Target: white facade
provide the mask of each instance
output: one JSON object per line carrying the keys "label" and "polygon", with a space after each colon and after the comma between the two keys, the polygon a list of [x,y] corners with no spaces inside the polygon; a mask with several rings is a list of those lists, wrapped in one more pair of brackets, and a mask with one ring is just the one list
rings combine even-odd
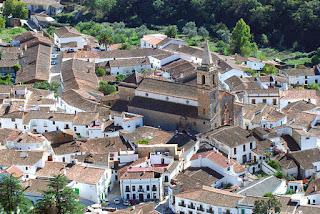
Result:
{"label": "white facade", "polygon": [[128,75],[137,72],[139,73],[145,70],[150,70],[152,68],[151,64],[138,64],[136,65],[126,66],[114,67],[110,67],[110,73],[115,76],[120,74],[124,75]]}
{"label": "white facade", "polygon": [[121,126],[125,132],[132,132],[136,130],[136,128],[144,126],[143,125],[143,116],[131,113],[130,113],[125,112],[120,115],[114,115],[114,125],[117,126]]}
{"label": "white facade", "polygon": [[176,54],[172,54],[174,55],[170,55],[164,58],[162,58],[160,59],[153,56],[149,56],[149,60],[151,64],[153,69],[160,69],[162,66],[179,59],[180,57]]}
{"label": "white facade", "polygon": [[[76,51],[80,49],[83,49],[86,44],[87,46],[87,42],[86,39],[82,36],[69,37],[65,38],[59,38],[55,33],[54,36],[54,44],[62,51]],[[71,43],[75,43],[77,45],[75,46],[69,46],[67,45]]]}

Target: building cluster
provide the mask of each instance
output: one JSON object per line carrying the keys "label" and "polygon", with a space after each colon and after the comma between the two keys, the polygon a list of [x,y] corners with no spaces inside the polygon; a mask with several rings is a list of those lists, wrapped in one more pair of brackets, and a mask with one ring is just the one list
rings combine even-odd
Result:
{"label": "building cluster", "polygon": [[[56,31],[52,40],[40,33],[28,32],[16,37],[10,45],[1,47],[0,69],[1,75],[11,74],[15,84],[0,86],[0,138],[1,146],[0,164],[1,174],[11,174],[22,181],[26,196],[35,202],[41,198],[50,178],[63,173],[68,179],[68,185],[79,195],[80,201],[94,203],[112,202],[109,197],[117,190],[119,199],[130,204],[140,204],[121,212],[156,213],[155,209],[163,200],[171,212],[183,214],[198,213],[235,213],[253,214],[254,202],[258,200],[267,200],[265,194],[272,193],[281,203],[283,213],[320,213],[320,121],[319,94],[316,90],[304,89],[303,86],[313,83],[320,83],[320,67],[299,69],[286,67],[280,63],[236,56],[222,56],[209,50],[208,43],[203,48],[189,47],[183,40],[170,38],[160,34],[144,35],[139,48],[128,50],[100,50],[97,42],[70,27],[62,27]],[[37,10],[41,2],[46,2],[52,6],[42,8],[49,14],[58,13],[61,4],[46,1],[24,1],[31,5],[29,10]],[[281,71],[276,75],[260,75],[254,77],[247,73],[247,69],[255,70],[258,74],[266,64],[278,67]],[[106,79],[117,86],[117,92],[109,95],[103,95],[98,89],[99,81]],[[55,92],[34,88],[32,83],[45,82],[59,82],[59,90]],[[96,68],[104,68],[108,74],[102,78],[96,75]],[[116,75],[126,75],[125,79],[119,82],[115,81]]]}

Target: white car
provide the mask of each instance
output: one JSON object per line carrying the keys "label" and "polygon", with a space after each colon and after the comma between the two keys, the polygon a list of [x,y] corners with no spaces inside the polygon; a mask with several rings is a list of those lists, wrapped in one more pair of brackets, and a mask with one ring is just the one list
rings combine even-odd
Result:
{"label": "white car", "polygon": [[124,200],[123,203],[123,205],[128,206],[129,206],[129,201],[128,200]]}
{"label": "white car", "polygon": [[115,200],[114,198],[114,202],[116,205],[120,204],[120,199],[116,198]]}
{"label": "white car", "polygon": [[52,59],[56,59],[58,56],[58,54],[52,54],[51,57]]}

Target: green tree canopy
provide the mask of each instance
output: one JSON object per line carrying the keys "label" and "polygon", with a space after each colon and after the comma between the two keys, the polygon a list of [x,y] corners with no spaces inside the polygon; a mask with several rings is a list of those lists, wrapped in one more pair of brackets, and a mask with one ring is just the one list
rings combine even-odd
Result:
{"label": "green tree canopy", "polygon": [[115,92],[116,90],[116,86],[115,86],[111,84],[106,82],[107,81],[100,81],[99,84],[98,90],[104,94],[104,95],[108,95]]}
{"label": "green tree canopy", "polygon": [[43,193],[43,199],[38,202],[36,206],[35,213],[47,214],[51,213],[64,214],[78,214],[83,213],[83,207],[79,201],[77,196],[74,190],[67,186],[67,178],[63,175],[54,176],[50,181],[48,186],[48,190]]}
{"label": "green tree canopy", "polygon": [[0,209],[2,209],[1,213],[15,214],[20,212],[21,213],[30,213],[32,206],[31,202],[24,197],[23,189],[20,183],[17,179],[10,175],[11,176],[5,176],[1,177],[0,184]]}
{"label": "green tree canopy", "polygon": [[281,204],[279,200],[274,196],[269,194],[267,199],[259,200],[255,201],[253,211],[256,214],[263,214],[270,213],[271,210],[275,211],[275,213],[280,213],[281,209]]}
{"label": "green tree canopy", "polygon": [[105,76],[106,74],[106,69],[102,67],[98,67],[96,70],[96,72],[97,76],[102,77],[100,76]]}
{"label": "green tree canopy", "polygon": [[233,53],[237,53],[243,56],[248,56],[253,53],[257,50],[256,44],[252,41],[252,36],[250,30],[250,26],[246,24],[244,20],[240,19],[237,23],[232,32],[231,38],[231,42],[230,46]]}
{"label": "green tree canopy", "polygon": [[317,65],[320,64],[320,46],[317,50],[315,55],[311,58],[311,62],[313,65]]}
{"label": "green tree canopy", "polygon": [[208,37],[209,35],[209,33],[206,28],[202,26],[202,28],[201,26],[198,30],[198,35],[204,38],[204,39]]}
{"label": "green tree canopy", "polygon": [[182,29],[183,34],[187,35],[190,38],[196,36],[197,36],[197,27],[195,22],[189,22],[187,23],[186,23],[184,27]]}
{"label": "green tree canopy", "polygon": [[177,35],[177,26],[175,25],[170,25],[172,26],[168,26],[166,29],[165,33],[168,37],[173,38],[175,38]]}
{"label": "green tree canopy", "polygon": [[14,18],[27,19],[28,17],[28,10],[26,5],[24,2],[17,0],[6,0],[4,3],[3,14],[6,18],[7,17],[12,15]]}

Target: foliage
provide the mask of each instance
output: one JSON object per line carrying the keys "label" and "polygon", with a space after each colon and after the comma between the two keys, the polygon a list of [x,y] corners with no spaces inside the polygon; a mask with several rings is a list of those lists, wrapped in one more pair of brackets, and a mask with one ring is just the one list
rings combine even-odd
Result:
{"label": "foliage", "polygon": [[249,25],[247,25],[243,19],[240,19],[237,23],[232,32],[231,39],[231,44],[230,42],[231,49],[233,53],[237,53],[243,56],[248,56],[256,52],[257,48],[255,43],[253,42],[252,41],[252,36],[251,34]]}
{"label": "foliage", "polygon": [[198,35],[204,38],[207,38],[209,35],[209,33],[205,27],[200,27],[198,30]]}
{"label": "foliage", "polygon": [[148,139],[144,138],[145,139],[142,139],[136,142],[138,144],[148,145],[150,142]]}
{"label": "foliage", "polygon": [[284,176],[282,172],[281,171],[277,171],[274,175],[276,177],[280,179],[284,178]]}
{"label": "foliage", "polygon": [[227,43],[221,40],[217,42],[216,45],[216,50],[218,53],[228,56],[226,55],[230,55],[230,45]]}
{"label": "foliage", "polygon": [[15,27],[13,28],[8,28],[2,29],[1,33],[0,34],[0,40],[2,40],[4,42],[11,42],[14,37],[23,33],[27,30],[21,27]]}
{"label": "foliage", "polygon": [[286,191],[286,195],[290,195],[295,194],[295,191],[291,189],[289,189]]}
{"label": "foliage", "polygon": [[13,84],[13,80],[10,74],[5,75],[7,76],[1,76],[0,79],[0,85],[12,85]]}
{"label": "foliage", "polygon": [[32,208],[31,203],[31,202],[24,197],[23,188],[20,183],[17,179],[10,175],[11,176],[2,176],[0,182],[0,209],[5,212],[14,214],[15,213],[29,213]]}
{"label": "foliage", "polygon": [[182,29],[183,34],[185,34],[189,38],[197,36],[197,27],[195,22],[190,22],[186,23],[184,27]]}
{"label": "foliage", "polygon": [[271,198],[273,196],[272,192],[268,192],[264,194],[263,197],[267,197]]}
{"label": "foliage", "polygon": [[20,70],[21,69],[21,65],[18,63],[16,63],[13,67],[13,68],[16,72]]}
{"label": "foliage", "polygon": [[118,74],[116,77],[116,81],[119,82],[123,81],[126,77],[126,75],[122,74]]}
{"label": "foliage", "polygon": [[95,71],[97,76],[99,77],[107,75],[106,74],[106,69],[102,67],[98,67]]}
{"label": "foliage", "polygon": [[166,35],[171,38],[176,38],[177,34],[177,26],[175,25],[170,25],[172,26],[168,26],[166,29],[165,34]]}
{"label": "foliage", "polygon": [[273,65],[265,64],[265,65],[262,70],[261,73],[269,75],[274,75],[278,74],[279,70]]}
{"label": "foliage", "polygon": [[271,210],[274,210],[276,214],[277,213],[280,213],[281,209],[281,204],[279,200],[274,196],[273,195],[269,197],[267,198],[269,199],[264,199],[255,201],[253,211],[256,214],[263,214],[270,213]]}
{"label": "foliage", "polygon": [[259,44],[263,47],[265,47],[269,45],[269,40],[267,35],[265,34],[261,34],[259,41]]}
{"label": "foliage", "polygon": [[247,68],[243,70],[251,76],[256,77],[258,76],[258,75],[257,71],[250,68]]}
{"label": "foliage", "polygon": [[269,160],[268,163],[268,165],[277,170],[280,170],[281,168],[281,167],[278,161],[274,160]]}
{"label": "foliage", "polygon": [[90,21],[91,22],[81,22],[76,25],[76,28],[82,33],[96,37],[100,43],[110,45],[110,44],[123,43],[123,49],[127,49],[131,46],[136,46],[140,44],[140,38],[145,34],[155,32],[150,30],[143,25],[137,28],[127,28],[123,22],[115,23],[109,24],[111,23],[98,23]]}
{"label": "foliage", "polygon": [[47,90],[49,90],[55,93],[56,95],[60,86],[60,83],[53,81],[50,83],[46,81],[38,81],[40,82],[36,82],[33,84],[33,88]]}
{"label": "foliage", "polygon": [[3,14],[6,18],[7,17],[11,16],[15,18],[26,19],[28,18],[28,10],[26,5],[24,2],[17,0],[8,0],[4,2],[3,10]]}
{"label": "foliage", "polygon": [[56,31],[56,28],[53,26],[49,26],[46,30],[47,33],[51,36],[53,36],[55,31]]}
{"label": "foliage", "polygon": [[309,89],[313,89],[319,91],[320,91],[320,84],[318,84],[314,82],[314,83],[309,84],[307,87]]}
{"label": "foliage", "polygon": [[56,213],[74,214],[78,214],[83,213],[83,208],[79,201],[77,196],[74,190],[67,186],[67,178],[63,175],[59,175],[50,179],[48,186],[48,190],[44,192],[43,197],[36,205],[35,213],[42,213],[47,214],[53,212],[51,211],[56,211]]}
{"label": "foliage", "polygon": [[112,8],[116,5],[117,1],[118,0],[87,0],[83,1],[86,2],[83,4],[87,5],[90,10],[89,12],[95,15],[96,18],[101,18],[108,14]]}
{"label": "foliage", "polygon": [[104,94],[104,95],[108,95],[115,92],[116,90],[116,86],[115,86],[111,84],[106,82],[107,81],[100,81],[99,84],[98,90]]}
{"label": "foliage", "polygon": [[5,28],[5,24],[6,22],[5,18],[1,15],[0,16],[0,32]]}
{"label": "foliage", "polygon": [[315,55],[311,58],[311,62],[313,66],[314,65],[320,64],[320,48],[318,48]]}

